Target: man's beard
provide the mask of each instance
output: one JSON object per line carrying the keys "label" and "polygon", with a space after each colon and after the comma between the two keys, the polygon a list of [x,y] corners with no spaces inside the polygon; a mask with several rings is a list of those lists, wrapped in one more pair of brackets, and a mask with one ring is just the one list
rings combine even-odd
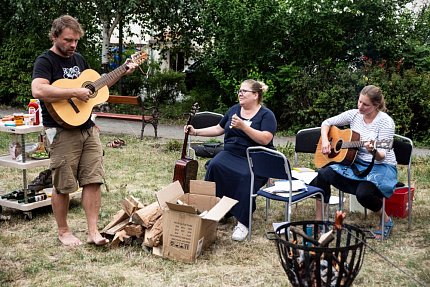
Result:
{"label": "man's beard", "polygon": [[75,50],[70,50],[65,48],[65,47],[58,45],[56,47],[63,57],[70,57],[74,54]]}

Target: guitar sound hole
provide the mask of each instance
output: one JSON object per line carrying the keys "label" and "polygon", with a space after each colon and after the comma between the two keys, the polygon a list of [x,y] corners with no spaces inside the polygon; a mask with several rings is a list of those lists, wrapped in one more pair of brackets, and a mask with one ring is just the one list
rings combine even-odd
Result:
{"label": "guitar sound hole", "polygon": [[93,84],[91,83],[86,83],[82,86],[88,89],[94,94],[96,90]]}
{"label": "guitar sound hole", "polygon": [[336,143],[336,147],[335,151],[338,152],[342,147],[343,142],[340,140]]}

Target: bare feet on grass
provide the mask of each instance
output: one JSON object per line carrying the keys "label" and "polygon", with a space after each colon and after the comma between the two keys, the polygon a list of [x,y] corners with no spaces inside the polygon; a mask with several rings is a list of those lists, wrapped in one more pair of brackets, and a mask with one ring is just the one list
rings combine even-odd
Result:
{"label": "bare feet on grass", "polygon": [[87,239],[87,243],[92,244],[96,244],[94,245],[100,246],[105,245],[109,243],[109,240],[105,238],[99,233],[98,232],[94,234],[89,234]]}
{"label": "bare feet on grass", "polygon": [[79,238],[78,238],[75,236],[70,232],[65,232],[61,234],[60,233],[58,237],[61,243],[65,246],[71,247],[78,246],[82,245],[82,243]]}

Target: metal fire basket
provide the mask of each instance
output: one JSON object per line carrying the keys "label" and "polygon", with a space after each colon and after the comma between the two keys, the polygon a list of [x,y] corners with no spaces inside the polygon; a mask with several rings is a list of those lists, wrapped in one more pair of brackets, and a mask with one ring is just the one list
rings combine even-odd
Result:
{"label": "metal fire basket", "polygon": [[[312,221],[301,221],[284,224],[278,227],[275,232],[275,237],[278,253],[280,257],[281,263],[290,281],[293,286],[350,286],[357,275],[363,263],[365,252],[366,234],[360,229],[351,225],[343,224],[341,230],[334,230],[332,222]],[[326,246],[320,246],[318,240],[321,234],[333,229],[334,240]],[[294,229],[298,232],[289,232]]]}

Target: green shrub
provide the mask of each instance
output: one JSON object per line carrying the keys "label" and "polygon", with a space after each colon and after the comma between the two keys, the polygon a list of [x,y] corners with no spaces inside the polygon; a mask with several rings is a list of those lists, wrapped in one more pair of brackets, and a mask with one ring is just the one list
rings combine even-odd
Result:
{"label": "green shrub", "polygon": [[169,140],[166,145],[166,150],[169,151],[180,151],[182,148],[183,143],[175,139],[171,139],[173,140]]}
{"label": "green shrub", "polygon": [[[292,142],[286,142],[286,144],[282,146],[278,146],[276,147],[277,151],[278,151],[284,154],[290,161],[293,159],[294,159],[295,146],[294,145]],[[293,164],[293,162],[289,162],[292,164]]]}
{"label": "green shrub", "polygon": [[289,66],[279,70],[277,75],[280,94],[276,95],[273,106],[273,110],[277,116],[279,129],[292,131],[293,133],[302,128],[319,126],[324,119],[338,114],[345,110],[357,107],[357,100],[359,92],[366,85],[373,84],[381,88],[385,97],[388,112],[393,118],[396,124],[396,133],[410,137],[423,143],[430,143],[430,72],[418,72],[413,69],[402,71],[385,69],[378,67],[365,67],[354,70],[348,67],[339,66],[333,69],[323,69],[308,71]]}
{"label": "green shrub", "polygon": [[171,70],[158,70],[148,76],[145,85],[147,96],[152,98],[161,104],[162,103],[173,104],[183,97],[186,91],[185,81],[185,77],[184,73]]}

